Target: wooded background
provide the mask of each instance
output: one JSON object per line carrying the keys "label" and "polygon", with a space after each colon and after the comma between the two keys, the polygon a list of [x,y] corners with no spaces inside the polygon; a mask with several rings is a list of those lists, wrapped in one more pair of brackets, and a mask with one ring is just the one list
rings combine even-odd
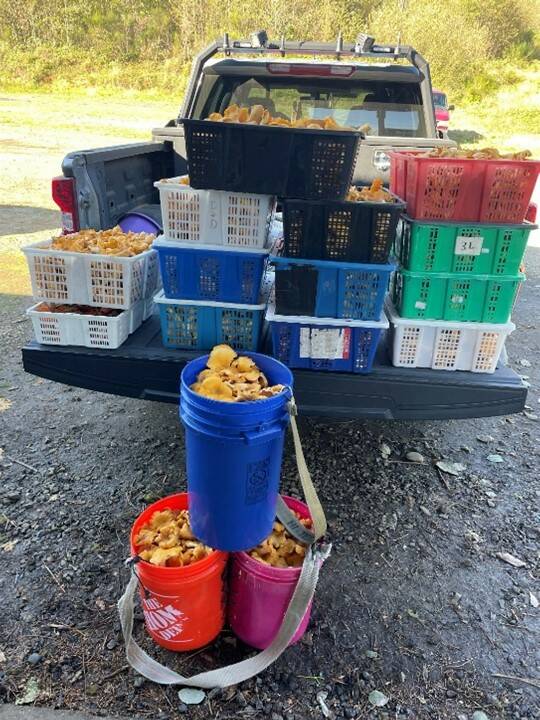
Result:
{"label": "wooded background", "polygon": [[193,55],[211,40],[228,31],[231,37],[245,37],[253,30],[264,28],[272,38],[333,40],[340,29],[347,39],[353,40],[359,31],[367,31],[380,42],[401,42],[415,46],[430,62],[434,84],[457,98],[480,99],[502,75],[511,81],[512,66],[539,58],[540,0],[262,0],[69,0],[0,0],[0,81],[5,88],[54,86],[62,88],[98,86],[146,91],[182,93]]}

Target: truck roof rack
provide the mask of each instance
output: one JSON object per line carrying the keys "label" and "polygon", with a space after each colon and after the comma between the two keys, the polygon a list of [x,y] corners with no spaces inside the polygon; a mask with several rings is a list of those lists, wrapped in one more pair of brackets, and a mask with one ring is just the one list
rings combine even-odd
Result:
{"label": "truck roof rack", "polygon": [[188,117],[195,88],[204,64],[216,54],[222,53],[229,57],[237,55],[278,55],[282,57],[295,55],[332,56],[339,61],[345,58],[359,59],[370,58],[394,60],[399,59],[407,60],[416,68],[429,77],[429,68],[426,60],[409,45],[377,45],[373,37],[363,33],[359,34],[354,42],[344,41],[341,31],[338,35],[335,42],[287,41],[283,35],[277,43],[269,40],[266,31],[260,30],[251,34],[248,40],[230,40],[228,33],[224,33],[223,37],[211,44],[196,56],[180,116]]}

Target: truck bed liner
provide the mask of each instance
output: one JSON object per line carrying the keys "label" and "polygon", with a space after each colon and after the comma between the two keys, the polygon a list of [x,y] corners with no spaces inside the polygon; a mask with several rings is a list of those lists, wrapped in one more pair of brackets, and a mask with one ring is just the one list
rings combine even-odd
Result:
{"label": "truck bed liner", "polygon": [[[527,390],[518,375],[508,367],[499,367],[493,375],[392,367],[385,347],[381,347],[371,375],[359,375],[298,370],[294,372],[296,400],[304,414],[345,419],[357,418],[415,420],[485,417],[520,412],[525,405]],[[159,319],[154,315],[117,350],[107,350],[41,345],[33,341],[23,348],[23,368],[31,374],[82,388],[131,397],[177,403],[180,372],[186,361],[201,353],[167,349],[161,345]]]}

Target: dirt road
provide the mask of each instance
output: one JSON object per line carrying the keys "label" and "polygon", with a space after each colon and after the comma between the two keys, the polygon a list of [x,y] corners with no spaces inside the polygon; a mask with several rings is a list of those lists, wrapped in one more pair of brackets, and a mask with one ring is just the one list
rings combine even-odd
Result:
{"label": "dirt road", "polygon": [[[527,254],[528,277],[514,316],[518,327],[508,343],[509,361],[531,383],[527,412],[513,417],[439,423],[303,422],[301,427],[307,457],[329,517],[334,551],[323,569],[309,633],[267,672],[235,689],[214,693],[198,708],[182,706],[175,689],[157,687],[136,677],[126,666],[115,606],[128,576],[123,567],[130,525],[146,502],[185,487],[182,435],[174,407],[100,395],[51,383],[23,373],[19,349],[32,333],[23,311],[30,303],[25,266],[17,248],[26,242],[48,236],[57,223],[47,186],[67,150],[145,137],[147,128],[175,114],[177,102],[141,106],[127,101],[107,108],[115,123],[99,124],[103,106],[90,98],[82,109],[48,97],[0,97],[0,162],[2,166],[0,220],[0,524],[0,701],[15,702],[35,680],[37,705],[164,720],[186,713],[193,718],[262,718],[296,720],[323,718],[322,697],[334,718],[481,720],[474,712],[483,711],[490,718],[539,719],[540,576],[539,557],[539,367],[540,249],[534,242]],[[139,618],[136,634],[148,651],[185,674],[245,657],[250,652],[226,630],[213,646],[188,657],[156,650],[145,637]],[[287,445],[283,489],[298,495],[291,445]],[[439,471],[434,463],[442,459],[465,466],[454,476]],[[372,708],[367,695],[376,688],[389,699],[383,707]],[[506,551],[526,563],[515,568],[496,556]],[[410,449],[422,454],[422,464],[405,461]]]}

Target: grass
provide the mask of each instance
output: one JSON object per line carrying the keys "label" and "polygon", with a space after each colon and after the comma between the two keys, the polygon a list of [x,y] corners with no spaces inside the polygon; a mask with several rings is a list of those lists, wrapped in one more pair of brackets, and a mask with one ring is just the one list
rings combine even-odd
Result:
{"label": "grass", "polygon": [[512,151],[526,149],[531,150],[534,156],[540,157],[540,62],[536,61],[518,69],[514,68],[514,77],[512,83],[502,83],[481,100],[458,106],[451,116],[451,137],[460,143],[469,146],[493,146],[505,151]]}

